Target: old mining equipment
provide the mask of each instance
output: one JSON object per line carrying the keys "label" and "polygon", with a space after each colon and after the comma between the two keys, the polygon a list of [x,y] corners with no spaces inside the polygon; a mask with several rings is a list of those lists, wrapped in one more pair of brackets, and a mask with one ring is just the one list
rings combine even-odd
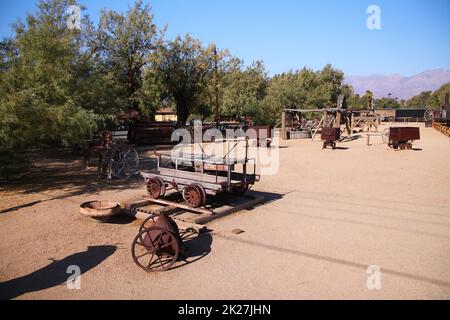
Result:
{"label": "old mining equipment", "polygon": [[323,143],[323,148],[324,150],[327,146],[331,146],[333,150],[336,148],[336,141],[340,139],[340,128],[328,127],[324,127],[326,128],[322,128],[321,137],[321,138],[324,142]]}
{"label": "old mining equipment", "polygon": [[170,269],[177,261],[180,256],[187,258],[189,253],[183,241],[192,237],[192,235],[198,235],[198,232],[192,228],[184,229],[179,229],[175,221],[162,211],[161,213],[152,213],[142,223],[139,231],[132,243],[131,250],[132,257],[135,264],[147,272],[166,271]]}
{"label": "old mining equipment", "polygon": [[420,140],[420,132],[418,127],[391,127],[389,130],[389,142],[388,144],[390,148],[403,150],[406,149],[412,149],[412,142],[415,140]]}
{"label": "old mining equipment", "polygon": [[[187,153],[179,156],[159,154],[157,160],[157,168],[140,174],[145,178],[149,199],[156,201],[164,196],[168,190],[172,189],[178,191],[182,196],[185,201],[186,206],[178,203],[170,203],[170,205],[176,206],[193,211],[192,208],[204,207],[207,199],[207,195],[214,196],[220,193],[224,193],[229,192],[237,194],[243,194],[247,192],[252,185],[259,181],[260,177],[256,172],[256,158],[248,158],[249,138],[240,138],[216,140],[212,143],[224,143],[226,146],[226,153],[224,156],[220,155],[204,154],[193,154]],[[237,146],[244,143],[245,157],[232,157],[232,150],[236,150]],[[162,166],[163,158],[172,162],[173,168],[167,168]],[[242,172],[235,171],[235,167],[238,165],[242,166]],[[195,167],[199,167],[199,170],[191,171]],[[249,172],[251,166],[253,170]],[[185,167],[186,163],[190,164]]]}

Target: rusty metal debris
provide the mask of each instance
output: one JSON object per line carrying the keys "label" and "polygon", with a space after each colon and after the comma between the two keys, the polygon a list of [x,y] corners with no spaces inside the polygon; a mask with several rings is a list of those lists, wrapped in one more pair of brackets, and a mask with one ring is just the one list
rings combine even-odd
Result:
{"label": "rusty metal debris", "polygon": [[391,127],[389,130],[389,142],[388,144],[390,148],[403,150],[406,149],[412,149],[412,141],[420,139],[420,132],[418,127]]}
{"label": "rusty metal debris", "polygon": [[117,202],[111,201],[90,201],[84,203],[80,205],[80,213],[98,221],[104,222],[113,216],[117,215],[121,209],[121,205]]}
{"label": "rusty metal debris", "polygon": [[93,143],[90,146],[85,152],[85,158],[87,163],[89,164],[91,158],[97,154],[99,158],[98,163],[98,171],[99,177],[110,180],[114,177],[120,179],[129,178],[137,172],[139,163],[139,157],[137,151],[128,142],[126,138],[126,131],[118,131],[114,132],[108,131],[104,131],[100,133],[100,139],[97,144]]}
{"label": "rusty metal debris", "polygon": [[170,269],[177,261],[179,257],[187,258],[189,254],[187,249],[182,240],[189,234],[198,234],[192,227],[185,230],[180,230],[174,220],[165,213],[162,212],[158,214],[152,214],[142,222],[139,232],[136,236],[132,243],[131,253],[134,263],[147,272],[166,271]]}
{"label": "rusty metal debris", "polygon": [[327,128],[323,128],[321,134],[321,138],[324,142],[323,143],[323,148],[324,150],[327,146],[331,146],[333,150],[336,148],[336,141],[340,139],[340,128],[326,127]]}

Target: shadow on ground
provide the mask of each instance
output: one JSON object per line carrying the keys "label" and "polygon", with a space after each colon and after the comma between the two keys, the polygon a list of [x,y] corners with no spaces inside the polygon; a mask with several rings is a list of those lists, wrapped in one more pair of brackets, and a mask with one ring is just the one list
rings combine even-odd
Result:
{"label": "shadow on ground", "polygon": [[[26,207],[30,207],[42,202],[67,198],[90,193],[94,193],[106,190],[124,190],[143,187],[143,178],[138,174],[128,179],[107,181],[98,177],[98,171],[95,166],[87,167],[81,157],[73,155],[70,150],[58,150],[50,152],[42,153],[35,155],[31,160],[31,166],[25,171],[11,179],[0,181],[0,192],[4,192],[20,194],[43,194],[43,199],[35,200],[17,206],[1,209],[0,214],[18,210]],[[139,147],[140,163],[140,170],[152,168],[156,165],[156,160],[147,157],[150,147],[147,148]],[[45,193],[50,193],[46,198]],[[58,194],[53,197],[53,193]]]}
{"label": "shadow on ground", "polygon": [[110,256],[117,250],[117,246],[107,245],[101,245],[99,246],[89,246],[87,250],[70,255],[59,261],[54,261],[48,265],[27,275],[0,283],[0,300],[13,299],[26,293],[38,291],[50,288],[65,283],[68,279],[71,273],[67,273],[68,267],[73,265],[79,267],[82,275],[98,265]]}
{"label": "shadow on ground", "polygon": [[203,258],[208,255],[211,251],[211,247],[213,239],[209,231],[197,233],[193,232],[187,232],[183,237],[183,244],[187,249],[189,256],[181,261],[172,269],[176,269],[192,263],[197,261]]}

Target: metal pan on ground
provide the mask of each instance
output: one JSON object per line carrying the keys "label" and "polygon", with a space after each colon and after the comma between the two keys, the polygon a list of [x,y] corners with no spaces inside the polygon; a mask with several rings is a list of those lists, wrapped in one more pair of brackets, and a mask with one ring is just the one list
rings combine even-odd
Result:
{"label": "metal pan on ground", "polygon": [[102,200],[96,200],[94,201],[89,201],[84,203],[80,205],[80,213],[85,216],[100,222],[106,222],[112,217],[116,215],[120,212],[121,208],[120,203],[112,201]]}

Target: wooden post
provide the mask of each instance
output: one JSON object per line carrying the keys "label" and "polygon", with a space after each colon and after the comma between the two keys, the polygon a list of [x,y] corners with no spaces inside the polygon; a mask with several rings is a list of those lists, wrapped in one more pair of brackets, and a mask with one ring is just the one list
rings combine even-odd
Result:
{"label": "wooden post", "polygon": [[286,123],[286,113],[283,109],[282,116],[282,138],[283,140],[287,140]]}
{"label": "wooden post", "polygon": [[338,128],[340,128],[341,117],[341,113],[338,111],[336,111],[336,116],[333,127]]}

